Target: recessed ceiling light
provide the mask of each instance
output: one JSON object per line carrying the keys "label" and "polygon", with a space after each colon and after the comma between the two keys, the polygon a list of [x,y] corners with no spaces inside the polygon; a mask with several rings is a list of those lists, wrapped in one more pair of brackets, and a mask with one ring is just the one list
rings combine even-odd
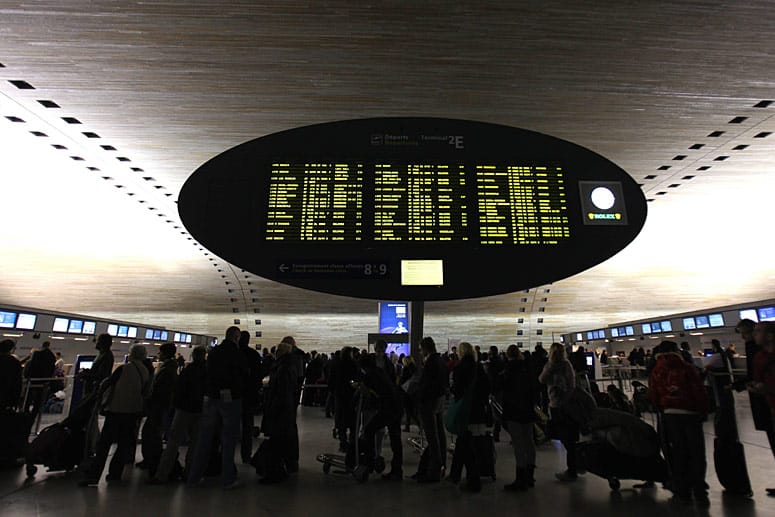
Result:
{"label": "recessed ceiling light", "polygon": [[770,106],[775,101],[769,100],[762,100],[753,106],[753,107],[758,108],[765,108]]}
{"label": "recessed ceiling light", "polygon": [[130,162],[131,160],[129,158],[121,156],[122,157],[117,157],[116,159],[121,162]]}
{"label": "recessed ceiling light", "polygon": [[49,100],[38,100],[38,103],[47,108],[60,108],[60,107],[56,102]]}
{"label": "recessed ceiling light", "polygon": [[115,151],[117,150],[114,146],[110,145],[102,145],[100,146],[103,150],[108,151]]}
{"label": "recessed ceiling light", "polygon": [[88,165],[87,170],[94,172],[100,171],[100,169],[96,167],[92,166],[89,166]]}
{"label": "recessed ceiling light", "polygon": [[671,184],[667,187],[670,188],[676,188],[680,186],[680,184]]}
{"label": "recessed ceiling light", "polygon": [[31,131],[30,133],[35,136],[38,137],[48,137],[48,135],[47,134],[40,131]]}
{"label": "recessed ceiling light", "polygon": [[59,144],[52,144],[52,148],[53,147],[58,150],[66,150],[67,148],[66,146]]}
{"label": "recessed ceiling light", "polygon": [[673,160],[678,161],[683,160],[688,156],[684,155],[677,155],[675,156],[674,156]]}
{"label": "recessed ceiling light", "polygon": [[671,168],[671,166],[667,165],[662,165],[656,170],[667,170]]}
{"label": "recessed ceiling light", "polygon": [[151,177],[147,176],[149,177],[143,177],[144,180],[149,181],[155,181],[155,178]]}
{"label": "recessed ceiling light", "polygon": [[145,171],[141,168],[137,167],[131,167],[131,170],[134,172],[143,172]]}
{"label": "recessed ceiling light", "polygon": [[31,84],[23,80],[9,80],[9,83],[19,89],[32,90],[36,89],[31,85]]}
{"label": "recessed ceiling light", "polygon": [[742,116],[738,116],[736,117],[735,117],[728,122],[731,124],[739,124],[747,120],[748,118],[749,117]]}
{"label": "recessed ceiling light", "polygon": [[721,136],[726,132],[722,131],[714,131],[709,134],[706,136],[716,138]]}
{"label": "recessed ceiling light", "polygon": [[698,144],[694,144],[688,148],[694,150],[700,149],[705,146],[703,145],[705,144],[701,144],[697,143]]}
{"label": "recessed ceiling light", "polygon": [[750,146],[746,144],[742,144],[734,147],[733,150],[743,150],[749,147]]}
{"label": "recessed ceiling light", "polygon": [[75,161],[84,161],[84,158],[83,158],[79,156],[70,156],[71,159]]}
{"label": "recessed ceiling light", "polygon": [[773,133],[769,132],[760,132],[753,137],[756,138],[765,138],[771,135]]}
{"label": "recessed ceiling light", "polygon": [[62,120],[69,124],[81,124],[81,123],[77,118],[71,117],[62,117]]}
{"label": "recessed ceiling light", "polygon": [[687,175],[682,178],[684,180],[690,180],[694,178],[696,176],[691,175]]}
{"label": "recessed ceiling light", "polygon": [[659,196],[665,195],[668,193],[665,191],[659,191],[661,192],[657,192],[656,195],[661,195]]}
{"label": "recessed ceiling light", "polygon": [[702,166],[697,168],[698,171],[705,171],[710,169],[712,167],[708,166]]}
{"label": "recessed ceiling light", "polygon": [[723,156],[723,155],[715,158],[714,161],[724,161],[728,159],[730,157],[728,156]]}
{"label": "recessed ceiling light", "polygon": [[101,137],[96,133],[92,132],[91,132],[82,132],[82,134],[88,138],[93,139],[97,139]]}
{"label": "recessed ceiling light", "polygon": [[113,178],[108,176],[102,176],[102,179],[110,181],[114,179]]}
{"label": "recessed ceiling light", "polygon": [[650,180],[657,178],[657,176],[655,175],[648,175],[643,179]]}
{"label": "recessed ceiling light", "polygon": [[11,122],[18,123],[23,123],[26,122],[22,119],[18,117],[14,116],[6,116],[5,118]]}

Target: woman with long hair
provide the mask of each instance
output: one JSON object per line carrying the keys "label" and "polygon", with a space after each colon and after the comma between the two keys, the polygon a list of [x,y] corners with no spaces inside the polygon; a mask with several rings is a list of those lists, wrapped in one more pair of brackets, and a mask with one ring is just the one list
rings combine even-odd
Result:
{"label": "woman with long hair", "polygon": [[457,438],[449,476],[449,480],[456,483],[460,482],[463,465],[466,470],[466,483],[460,487],[465,490],[476,492],[481,491],[481,483],[474,442],[476,436],[484,434],[487,421],[487,407],[491,386],[487,375],[482,365],[477,360],[476,352],[469,342],[461,342],[458,348],[460,360],[453,371],[453,382],[451,390],[456,400],[460,400],[467,395],[471,397],[470,411],[466,431]]}
{"label": "woman with long hair", "polygon": [[566,470],[555,475],[559,481],[576,481],[578,474],[576,456],[576,443],[579,438],[579,427],[563,408],[575,386],[575,373],[566,355],[565,347],[559,343],[553,343],[550,348],[549,359],[539,377],[539,382],[546,385],[548,389],[550,414],[553,425],[558,432],[560,441],[566,450]]}

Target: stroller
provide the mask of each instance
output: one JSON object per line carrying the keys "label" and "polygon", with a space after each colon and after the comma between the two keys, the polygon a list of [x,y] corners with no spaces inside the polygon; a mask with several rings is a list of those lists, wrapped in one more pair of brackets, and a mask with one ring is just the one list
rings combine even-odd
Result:
{"label": "stroller", "polygon": [[579,465],[588,471],[608,480],[611,491],[619,491],[621,478],[665,483],[668,477],[668,467],[660,453],[660,442],[658,434],[650,425],[631,414],[611,409],[598,408],[593,414],[589,422],[591,440],[579,443],[577,449]]}
{"label": "stroller", "polygon": [[89,430],[93,418],[97,418],[96,407],[101,395],[99,390],[80,402],[63,421],[51,425],[43,429],[28,446],[25,457],[26,463],[26,471],[28,478],[34,477],[38,470],[36,464],[42,464],[47,467],[49,472],[56,471],[71,471],[82,462],[86,454]]}

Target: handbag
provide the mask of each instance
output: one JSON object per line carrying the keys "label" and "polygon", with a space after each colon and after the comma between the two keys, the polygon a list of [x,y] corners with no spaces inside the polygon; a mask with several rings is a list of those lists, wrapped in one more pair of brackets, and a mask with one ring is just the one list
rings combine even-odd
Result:
{"label": "handbag", "polygon": [[474,387],[477,381],[478,374],[478,370],[475,368],[475,374],[472,382],[461,399],[452,401],[445,415],[445,427],[447,431],[455,435],[460,436],[464,434],[467,430],[471,410]]}

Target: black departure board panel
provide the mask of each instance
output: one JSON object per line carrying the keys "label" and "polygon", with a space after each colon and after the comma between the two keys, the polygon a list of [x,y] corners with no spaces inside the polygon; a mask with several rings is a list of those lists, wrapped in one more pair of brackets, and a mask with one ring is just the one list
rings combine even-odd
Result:
{"label": "black departure board panel", "polygon": [[196,170],[182,188],[178,203],[181,219],[191,234],[203,245],[228,262],[272,280],[329,293],[377,299],[418,300],[444,300],[501,294],[548,283],[576,274],[613,256],[637,236],[646,219],[646,199],[635,181],[611,161],[578,145],[537,132],[489,123],[433,118],[379,118],[333,122],[298,128],[258,138],[221,153]]}

